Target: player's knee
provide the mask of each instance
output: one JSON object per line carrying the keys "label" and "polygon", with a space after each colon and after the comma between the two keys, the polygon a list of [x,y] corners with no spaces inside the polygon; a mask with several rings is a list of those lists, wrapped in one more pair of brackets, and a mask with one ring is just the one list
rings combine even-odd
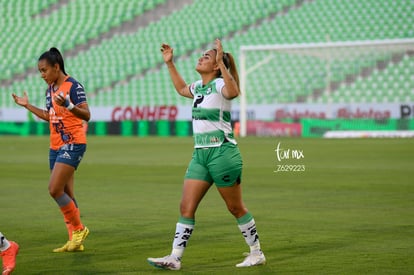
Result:
{"label": "player's knee", "polygon": [[188,204],[182,203],[180,205],[180,215],[183,217],[193,217],[195,213],[195,208],[194,210],[192,206],[191,208]]}
{"label": "player's knee", "polygon": [[247,209],[245,207],[237,205],[228,205],[227,207],[229,211],[235,218],[243,216],[246,212],[247,214]]}
{"label": "player's knee", "polygon": [[51,197],[56,198],[60,197],[63,193],[63,191],[50,185],[49,186],[48,190]]}
{"label": "player's knee", "polygon": [[56,198],[57,196],[57,192],[55,190],[49,189],[49,193],[52,198]]}

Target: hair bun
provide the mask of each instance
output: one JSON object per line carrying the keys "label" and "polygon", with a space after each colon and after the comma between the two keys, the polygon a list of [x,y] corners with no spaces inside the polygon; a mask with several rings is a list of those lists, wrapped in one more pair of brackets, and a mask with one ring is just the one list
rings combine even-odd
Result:
{"label": "hair bun", "polygon": [[52,47],[48,50],[51,52],[54,52],[60,54],[60,52],[56,47]]}

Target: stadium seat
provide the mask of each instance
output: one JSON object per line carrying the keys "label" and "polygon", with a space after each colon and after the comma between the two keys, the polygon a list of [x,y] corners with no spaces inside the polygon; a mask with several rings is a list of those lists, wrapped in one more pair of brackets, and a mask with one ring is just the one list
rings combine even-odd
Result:
{"label": "stadium seat", "polygon": [[[236,0],[222,1],[213,6],[209,0],[196,0],[132,33],[119,33],[69,57],[65,57],[68,70],[87,87],[87,92],[91,94],[91,104],[108,106],[118,99],[123,106],[133,101],[166,103],[173,102],[188,102],[174,94],[169,77],[164,67],[159,67],[162,62],[159,52],[159,44],[164,41],[173,45],[176,57],[184,78],[190,81],[197,79],[194,67],[197,59],[206,47],[211,47],[214,37],[222,38],[225,49],[233,53],[237,59],[240,45],[303,43],[376,39],[413,38],[414,5],[399,1],[321,0],[299,2],[292,0],[275,1],[271,0],[240,1]],[[65,53],[81,45],[88,45],[90,39],[99,38],[114,27],[154,9],[167,0],[129,0],[71,1],[46,16],[38,16],[58,0],[7,1],[2,6],[11,16],[3,18],[6,27],[0,34],[2,59],[0,63],[0,86],[2,94],[31,86],[36,91],[44,91],[44,84],[38,76],[27,75],[24,80],[13,81],[12,85],[1,84],[12,79],[17,74],[26,74],[28,69],[36,68],[36,57],[51,46],[51,42]],[[273,103],[290,102],[303,97],[309,102],[330,100],[324,96],[313,98],[313,92],[326,86],[324,77],[325,63],[310,57],[275,59],[278,63],[261,68],[246,86],[249,103]],[[362,95],[354,91],[391,90],[393,96],[403,101],[413,97],[413,57],[404,56],[402,60],[382,70],[376,70],[378,61],[387,61],[390,57],[371,56],[344,62],[333,62],[332,81],[339,83],[334,100],[343,101],[362,100]],[[379,102],[381,96],[365,95],[364,100]],[[12,106],[12,102],[1,96],[0,106]],[[159,97],[150,97],[148,90],[159,89]],[[373,73],[358,78],[364,68],[368,68]],[[347,76],[355,76],[354,86],[346,83]],[[247,62],[256,63],[264,57],[260,55]],[[263,83],[281,90],[269,90]],[[212,16],[198,17],[200,11]],[[259,98],[254,91],[259,90],[262,94]],[[60,33],[61,37],[56,38],[55,33]],[[295,72],[298,66],[304,69]],[[392,82],[402,83],[394,86]],[[35,32],[43,35],[34,36]]]}

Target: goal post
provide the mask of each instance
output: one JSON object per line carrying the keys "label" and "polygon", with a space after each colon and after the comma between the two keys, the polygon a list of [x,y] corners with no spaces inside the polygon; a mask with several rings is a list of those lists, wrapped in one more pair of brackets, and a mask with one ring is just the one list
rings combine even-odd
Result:
{"label": "goal post", "polygon": [[241,92],[239,109],[240,137],[247,136],[247,110],[250,104],[259,105],[298,104],[320,104],[328,114],[331,104],[339,103],[381,103],[394,102],[393,95],[396,100],[414,102],[414,39],[393,39],[391,40],[382,40],[294,44],[272,45],[244,45],[240,47],[240,88]]}

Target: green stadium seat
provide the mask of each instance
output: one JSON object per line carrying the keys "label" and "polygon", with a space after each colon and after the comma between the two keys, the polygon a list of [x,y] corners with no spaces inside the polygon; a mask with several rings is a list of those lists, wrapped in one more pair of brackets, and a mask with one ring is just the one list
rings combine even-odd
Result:
{"label": "green stadium seat", "polygon": [[[64,58],[71,74],[82,81],[93,96],[91,100],[96,106],[113,104],[114,96],[120,94],[121,105],[137,99],[148,104],[148,90],[159,89],[161,97],[152,97],[151,101],[188,103],[175,94],[165,69],[157,69],[162,60],[158,51],[160,42],[170,42],[175,49],[176,57],[185,56],[179,63],[185,79],[194,80],[198,77],[194,70],[195,63],[201,52],[216,37],[222,37],[226,48],[237,56],[240,45],[325,42],[328,34],[330,41],[339,41],[414,37],[413,22],[414,5],[397,1],[319,0],[300,3],[293,0],[260,0],[243,2],[236,0],[222,1],[215,6],[208,0],[196,0],[183,8],[155,21],[131,34],[118,34],[72,57]],[[0,34],[1,41],[0,50],[4,57],[0,64],[1,71],[0,80],[11,80],[16,73],[23,73],[36,66],[36,57],[51,46],[50,40],[65,53],[78,45],[86,45],[91,38],[98,38],[113,27],[155,8],[166,0],[153,0],[121,1],[105,0],[99,1],[99,10],[95,1],[70,1],[48,16],[35,16],[58,0],[9,1],[3,6],[11,16],[3,19],[7,26],[13,26]],[[307,96],[306,101],[328,101],[324,96],[314,99],[310,97],[315,89],[323,89],[326,85],[323,75],[315,73],[324,71],[324,64],[309,58],[301,58],[300,63],[293,57],[261,71],[264,78],[257,78],[247,86],[249,102],[254,103],[260,102],[269,103],[294,101],[296,96]],[[383,71],[373,70],[372,74],[356,80],[353,86],[342,84],[335,92],[337,100],[343,101],[362,100],[362,92],[358,95],[355,91],[365,91],[377,89],[379,94],[388,89],[401,100],[412,98],[414,63],[412,57],[406,57]],[[334,63],[333,80],[341,84],[348,75],[358,75],[363,68],[375,68],[379,57],[373,56],[349,62]],[[32,81],[29,75],[24,81],[18,81],[18,88],[30,87],[40,90],[44,89],[44,83]],[[282,90],[263,92],[260,97],[254,96],[257,87],[264,91],[263,82]],[[372,93],[363,100],[380,101],[380,97]],[[289,73],[297,64],[301,64],[302,72]],[[8,93],[17,86],[1,87],[1,92]],[[211,16],[204,18],[198,16],[200,9]],[[52,35],[57,32],[62,34],[60,41]],[[402,84],[396,86],[389,84],[394,81]],[[42,33],[42,36],[32,36],[34,32]],[[81,9],[81,5],[88,5],[88,9]],[[56,32],[51,32],[49,26],[53,26]],[[11,104],[2,100],[1,105]],[[24,48],[13,45],[29,45]],[[115,83],[123,83],[122,87]]]}

